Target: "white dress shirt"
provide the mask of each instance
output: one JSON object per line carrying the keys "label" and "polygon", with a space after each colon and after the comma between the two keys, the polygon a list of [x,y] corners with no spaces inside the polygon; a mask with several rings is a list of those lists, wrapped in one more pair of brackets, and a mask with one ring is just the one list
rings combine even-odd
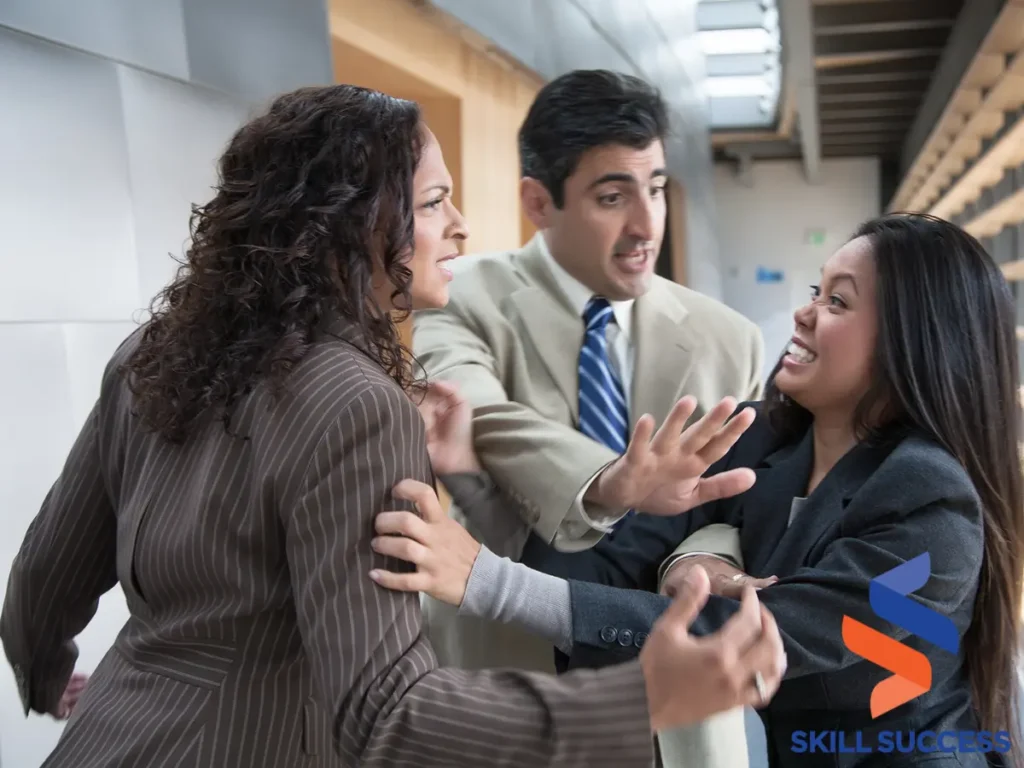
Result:
{"label": "white dress shirt", "polygon": [[[609,301],[616,322],[606,324],[606,335],[610,362],[623,387],[626,403],[632,405],[631,398],[635,358],[635,348],[631,336],[633,320],[633,307],[636,300]],[[541,252],[560,289],[578,315],[582,319],[587,303],[596,294],[567,272],[552,256],[543,237],[539,239]]]}
{"label": "white dress shirt", "polygon": [[[614,315],[614,322],[609,322],[606,327],[609,361],[622,385],[626,402],[631,407],[633,376],[635,365],[635,345],[631,337],[634,300],[609,301]],[[552,256],[545,239],[540,237],[540,250],[558,286],[577,314],[582,319],[586,306],[595,293],[567,272]],[[591,483],[597,478],[598,472],[586,482],[577,495],[575,503],[580,516],[586,524],[597,530],[608,531],[625,514],[625,510],[614,510],[583,502],[583,498]]]}

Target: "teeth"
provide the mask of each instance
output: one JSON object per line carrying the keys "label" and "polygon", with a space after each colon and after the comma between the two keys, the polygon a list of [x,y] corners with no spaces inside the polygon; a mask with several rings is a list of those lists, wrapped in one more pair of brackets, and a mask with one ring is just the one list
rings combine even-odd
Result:
{"label": "teeth", "polygon": [[816,359],[817,355],[792,341],[787,348],[787,354],[792,357],[797,361],[803,363],[811,363]]}

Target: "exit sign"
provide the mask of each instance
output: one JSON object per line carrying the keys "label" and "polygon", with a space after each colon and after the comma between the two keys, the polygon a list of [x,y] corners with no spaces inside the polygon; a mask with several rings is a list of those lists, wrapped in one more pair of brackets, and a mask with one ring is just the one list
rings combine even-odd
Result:
{"label": "exit sign", "polygon": [[812,228],[805,230],[804,240],[806,245],[819,246],[824,245],[826,238],[826,232],[824,229],[816,228]]}

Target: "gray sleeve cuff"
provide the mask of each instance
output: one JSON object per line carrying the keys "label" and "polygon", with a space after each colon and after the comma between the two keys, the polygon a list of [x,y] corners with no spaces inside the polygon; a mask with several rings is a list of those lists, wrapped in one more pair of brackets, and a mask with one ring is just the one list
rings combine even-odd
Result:
{"label": "gray sleeve cuff", "polygon": [[572,646],[572,611],[569,584],[565,580],[539,572],[505,558],[500,558],[483,546],[476,558],[459,611],[460,615],[466,615],[519,625],[525,630],[546,639],[565,653],[570,653]]}

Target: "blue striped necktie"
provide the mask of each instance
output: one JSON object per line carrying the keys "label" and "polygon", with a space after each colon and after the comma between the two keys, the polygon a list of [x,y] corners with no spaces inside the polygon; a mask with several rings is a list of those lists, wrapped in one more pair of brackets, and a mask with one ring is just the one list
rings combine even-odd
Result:
{"label": "blue striped necktie", "polygon": [[586,328],[578,365],[579,409],[579,431],[621,455],[626,451],[629,433],[628,409],[622,384],[610,363],[606,333],[608,323],[614,319],[612,308],[606,298],[595,296],[587,303],[583,316]]}

